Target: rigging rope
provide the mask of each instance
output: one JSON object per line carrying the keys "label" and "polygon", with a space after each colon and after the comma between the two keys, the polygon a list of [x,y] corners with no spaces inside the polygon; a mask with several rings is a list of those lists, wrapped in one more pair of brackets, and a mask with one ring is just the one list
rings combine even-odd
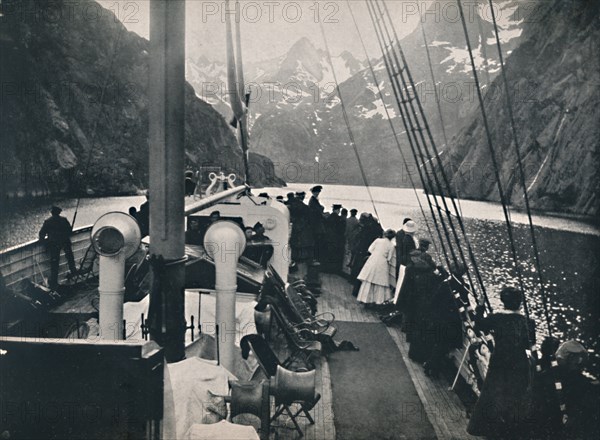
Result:
{"label": "rigging rope", "polygon": [[[98,124],[104,113],[105,103],[104,99],[111,75],[113,71],[114,63],[117,53],[123,31],[126,27],[121,23],[119,23],[119,31],[115,40],[115,41],[107,75],[101,91],[100,100],[100,107],[92,129],[92,134],[90,144],[90,149],[84,170],[82,176],[86,175],[90,166],[93,157],[93,153],[97,146],[95,142],[97,133]],[[74,228],[81,199],[81,192],[77,199],[75,210],[71,224],[71,228]]]}
{"label": "rigging rope", "polygon": [[488,147],[490,152],[492,163],[507,227],[512,256],[514,261],[517,272],[518,280],[524,300],[523,302],[525,311],[528,319],[530,315],[521,272],[517,255],[513,231],[504,191],[499,172],[498,162],[496,156],[496,152],[492,141],[490,128],[485,108],[478,75],[469,38],[463,7],[460,0],[457,0],[457,3],[469,54],[474,79],[487,140]]}
{"label": "rigging rope", "polygon": [[[375,71],[369,56],[361,33],[349,2],[349,0],[346,0],[346,2],[360,41],[372,76],[376,86],[377,86],[379,97],[383,104],[384,110],[395,140],[395,142],[399,151],[413,190],[422,215],[428,230],[429,236],[434,237],[418,194],[416,188],[416,187],[405,156],[399,141],[398,136],[385,102],[384,95],[377,79]],[[433,242],[434,248],[439,259],[439,249],[434,239]]]}
{"label": "rigging rope", "polygon": [[[395,77],[390,64],[389,55],[384,48],[384,44],[376,26],[375,21],[373,21],[375,28],[377,38],[380,48],[382,51],[384,63],[389,77],[400,114],[409,142],[410,149],[416,161],[417,159],[417,155],[413,139],[411,133],[414,137],[414,132],[409,128],[409,124],[405,115],[403,107],[400,103],[403,99],[399,96],[400,92],[398,90],[399,86],[391,79]],[[441,233],[436,214],[431,201],[431,195],[432,191],[427,188],[432,185],[429,176],[428,177],[429,186],[426,181],[420,167],[417,166],[417,170],[423,186],[427,199],[431,214],[441,247],[442,247],[444,257],[448,266],[450,265],[450,261],[446,247]],[[374,19],[370,7],[368,10],[372,20]]]}
{"label": "rigging rope", "polygon": [[[426,52],[430,74],[434,90],[439,119],[444,141],[444,145],[447,150],[450,146],[448,140],[441,106],[441,102],[437,88],[437,84],[433,68],[425,27],[420,8],[419,7],[420,23],[421,30]],[[454,190],[458,203],[459,213],[462,217],[462,208],[460,202],[460,196],[457,184],[454,184]]]}
{"label": "rigging rope", "polygon": [[502,48],[500,41],[496,18],[494,8],[491,0],[489,0],[497,47],[501,68],[501,72],[506,95],[507,107],[518,165],[519,172],[524,194],[524,198],[534,253],[534,259],[540,285],[543,307],[548,329],[548,335],[552,338],[551,322],[548,305],[547,294],[543,277],[534,225],[532,218],[525,176],[520,150],[520,144],[518,139],[513,110],[512,100],[510,96]]}
{"label": "rigging rope", "polygon": [[[484,60],[484,64],[487,84],[488,90],[491,85],[491,81],[489,71],[489,61],[487,55],[486,42],[481,20],[480,15],[476,19],[478,23],[479,33],[481,40],[482,52],[482,56]],[[478,11],[479,15],[481,13]]]}
{"label": "rigging rope", "polygon": [[356,157],[363,181],[367,190],[374,212],[378,219],[380,218],[368,182],[358,151],[347,113],[339,84],[337,78],[327,40],[322,21],[319,21],[320,28],[326,51],[329,64],[332,70],[334,81],[336,85],[336,90],[339,98],[344,120],[346,125],[351,144],[353,148]]}
{"label": "rigging rope", "polygon": [[[398,86],[399,90],[405,90],[407,94],[407,99],[402,96],[401,101],[406,107],[406,111],[411,125],[410,114],[406,105],[408,103],[417,124],[417,128],[412,128],[422,161],[426,162],[424,155],[436,157],[446,188],[451,187],[445,171],[422,106],[417,94],[412,98],[408,97],[408,91],[409,87],[404,76],[405,72],[411,87],[415,91],[415,84],[409,69],[386,4],[383,1],[383,10],[378,1],[374,1],[378,11],[379,16],[383,19],[387,13],[390,27],[395,38],[395,42],[391,35],[385,20],[381,20],[389,42],[389,47],[381,47],[385,57],[387,49],[392,51],[396,63],[399,67],[399,71],[391,77],[391,79],[399,77],[402,81],[402,87]],[[451,198],[459,225],[469,252],[469,256],[475,270],[481,289],[489,308],[491,308],[479,270],[467,235],[455,200]],[[434,197],[440,213],[440,217],[446,236],[448,234],[441,212],[450,212],[446,200],[443,196],[444,190],[438,178],[434,168],[432,168],[433,176],[441,196],[444,209],[441,208]],[[457,232],[451,215],[447,217],[460,255],[464,265],[468,269]],[[428,138],[433,148],[433,155],[429,152],[423,131],[416,111],[412,101],[416,101]],[[382,32],[379,18],[375,18],[375,7],[367,2],[373,23],[377,32],[377,26]],[[415,132],[419,134],[425,153],[422,150]],[[402,59],[402,65],[399,60],[395,49],[396,47]],[[474,285],[469,272],[466,271],[472,287]],[[451,252],[456,259],[452,246],[448,237]]]}
{"label": "rigging rope", "polygon": [[[460,229],[466,244],[469,255],[479,284],[489,308],[491,309],[491,305],[488,300],[486,290],[468,237],[454,197],[450,199],[453,206]],[[418,94],[415,93],[415,98],[430,142],[433,149],[434,156],[437,160],[446,189],[451,187],[438,151],[422,106]],[[395,40],[395,44],[402,59],[408,80],[415,91],[415,85],[397,34],[386,3],[383,1],[384,10],[388,18]],[[448,219],[460,254],[464,265],[468,268],[465,259],[460,241],[455,229],[452,217],[448,215]],[[443,189],[437,178],[437,174],[433,174],[439,189],[446,212],[450,212],[443,194]],[[423,136],[422,130],[420,130],[421,138],[424,144],[427,155],[432,156],[427,150],[427,145]],[[384,16],[380,6],[379,2],[375,2],[382,17]],[[409,102],[416,119],[418,117],[411,102]],[[406,83],[402,74],[400,76],[407,91]],[[471,286],[474,286],[471,279]],[[466,273],[470,278],[470,274]]]}

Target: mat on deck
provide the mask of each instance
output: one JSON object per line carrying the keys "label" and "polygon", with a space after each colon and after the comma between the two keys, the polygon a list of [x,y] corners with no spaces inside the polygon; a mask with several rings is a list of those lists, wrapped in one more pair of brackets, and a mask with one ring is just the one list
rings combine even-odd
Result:
{"label": "mat on deck", "polygon": [[333,353],[328,358],[332,385],[334,421],[338,440],[362,439],[432,439],[436,437],[399,351],[384,325],[380,323],[336,322],[339,337],[352,341],[361,351],[346,351]]}

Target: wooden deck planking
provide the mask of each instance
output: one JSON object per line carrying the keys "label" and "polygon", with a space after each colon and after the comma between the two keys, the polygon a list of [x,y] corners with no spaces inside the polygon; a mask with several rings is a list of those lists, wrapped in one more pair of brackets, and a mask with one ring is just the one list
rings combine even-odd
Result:
{"label": "wooden deck planking", "polygon": [[[410,374],[411,378],[424,407],[426,416],[434,428],[436,435],[439,439],[477,439],[466,432],[466,427],[468,423],[465,410],[457,395],[452,391],[448,390],[449,384],[444,380],[435,380],[426,376],[421,365],[410,360],[408,356],[408,346],[404,334],[397,327],[388,327],[388,331],[399,350]],[[321,274],[323,295],[319,299],[319,312],[333,312],[336,316],[336,320],[356,322],[381,322],[375,312],[358,303],[352,295],[352,287],[348,281],[337,275]]]}
{"label": "wooden deck planking", "polygon": [[[321,398],[317,405],[309,412],[316,423],[310,424],[306,418],[302,417],[298,418],[297,420],[304,434],[303,439],[310,440],[336,440],[335,427],[333,417],[333,412],[331,383],[329,367],[325,357],[315,359],[316,378],[315,379],[316,391],[321,394]],[[286,416],[282,416],[272,424],[273,432],[270,437],[282,440],[298,439],[299,435],[294,429],[292,421]],[[281,360],[285,359],[289,355],[284,338],[282,336],[272,339],[271,344]],[[271,414],[275,413],[274,403],[272,400],[272,405]]]}

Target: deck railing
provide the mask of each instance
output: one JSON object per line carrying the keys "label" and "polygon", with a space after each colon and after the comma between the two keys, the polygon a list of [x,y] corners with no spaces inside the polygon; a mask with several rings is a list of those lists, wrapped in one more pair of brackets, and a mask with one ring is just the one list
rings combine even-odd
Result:
{"label": "deck railing", "polygon": [[[23,280],[30,279],[39,283],[50,275],[50,257],[45,245],[38,240],[34,240],[0,251],[0,271],[3,277],[7,287],[15,286]],[[90,236],[92,226],[86,226],[73,231],[71,238],[73,252],[76,265],[78,265],[85,253],[91,243]],[[61,253],[59,269],[59,281],[64,280],[69,269],[65,256]]]}

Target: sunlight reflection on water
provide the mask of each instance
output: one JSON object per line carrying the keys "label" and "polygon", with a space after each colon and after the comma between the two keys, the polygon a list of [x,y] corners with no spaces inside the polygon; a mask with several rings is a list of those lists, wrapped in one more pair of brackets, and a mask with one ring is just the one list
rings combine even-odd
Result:
{"label": "sunlight reflection on water", "polygon": [[[534,220],[544,282],[550,305],[551,326],[555,335],[562,339],[578,338],[598,354],[600,307],[598,302],[600,233],[596,227],[580,221],[534,214]],[[493,306],[499,306],[498,290],[505,285],[519,286],[501,207],[496,203],[460,201],[466,231]],[[76,199],[26,203],[0,213],[0,249],[37,238],[38,231],[43,221],[48,215],[48,209],[54,203],[63,207],[65,216],[71,220],[75,211]],[[534,266],[530,234],[525,214],[512,212],[512,218],[520,269],[531,312],[536,319],[541,334],[547,333],[540,291],[539,278]],[[404,217],[410,217],[420,224],[420,235],[429,235],[414,192],[410,189],[381,188],[373,187],[372,191],[378,215],[384,228],[399,228]],[[127,211],[130,206],[138,207],[146,199],[142,196],[82,199],[75,227],[90,225],[101,215],[109,211]],[[362,212],[374,211],[365,187],[333,185],[325,185],[320,201],[328,211],[333,203],[342,203],[347,209],[355,208]],[[286,188],[271,188],[255,190],[256,194],[266,191],[275,196],[301,190],[308,191],[311,185],[293,185]],[[419,197],[428,216],[429,210],[425,196],[419,192]],[[437,235],[430,221],[433,239],[437,242]],[[436,258],[440,264],[443,257],[439,254]],[[599,367],[596,363],[591,370],[597,371]]]}

